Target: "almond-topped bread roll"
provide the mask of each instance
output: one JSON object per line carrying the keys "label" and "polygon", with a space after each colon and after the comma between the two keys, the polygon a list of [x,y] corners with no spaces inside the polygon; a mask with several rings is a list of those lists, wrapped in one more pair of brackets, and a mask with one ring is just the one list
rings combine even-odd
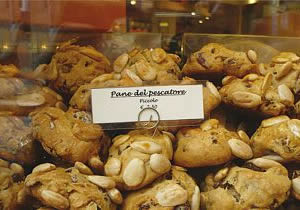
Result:
{"label": "almond-topped bread roll", "polygon": [[200,210],[200,190],[193,179],[193,178],[188,175],[185,169],[174,165],[168,173],[157,179],[154,183],[149,186],[134,192],[130,192],[124,200],[122,207],[123,210],[139,210],[143,209],[156,210],[175,210],[179,209],[190,210]]}
{"label": "almond-topped bread roll", "polygon": [[45,107],[56,107],[62,110],[66,110],[67,108],[63,102],[63,98],[58,94],[50,88],[37,85],[34,85],[29,88],[24,87],[24,89],[19,91],[4,98],[0,98],[0,115],[10,115],[27,116],[31,112],[36,111]]}
{"label": "almond-topped bread roll", "polygon": [[80,210],[92,209],[111,210],[116,210],[116,204],[120,204],[123,200],[120,192],[115,187],[115,182],[109,177],[93,175],[93,172],[87,166],[80,162],[76,162],[74,166],[68,169],[57,167],[53,164],[49,163],[40,164],[33,169],[32,173],[27,176],[25,182],[26,191],[34,198],[36,199],[37,203],[40,202],[42,206],[46,206],[46,208]]}
{"label": "almond-topped bread roll", "polygon": [[[127,78],[118,77],[116,73],[113,74],[108,74],[102,75],[94,79],[90,84],[81,86],[74,94],[70,101],[70,105],[75,108],[80,110],[87,111],[91,111],[91,89],[96,88],[118,87],[123,86],[123,87],[132,86],[138,86],[137,82],[133,84],[132,81]],[[221,97],[218,90],[212,82],[206,81],[203,90],[203,97],[206,99],[203,101],[204,113],[205,117],[209,116],[210,112],[216,108],[221,102]],[[168,81],[170,85],[190,85],[197,84],[197,81],[189,77],[185,77],[181,80]]]}
{"label": "almond-topped bread roll", "polygon": [[218,120],[214,119],[209,119],[200,124],[200,128],[186,128],[180,129],[177,135],[177,146],[174,155],[174,164],[185,167],[199,167],[212,166],[216,165],[223,164],[229,161],[235,156],[242,159],[248,159],[252,158],[253,154],[248,142],[246,138],[238,133],[230,131],[226,129],[220,124]]}
{"label": "almond-topped bread roll", "polygon": [[63,98],[58,94],[54,91],[48,88],[41,85],[35,80],[23,79],[27,77],[32,76],[29,72],[22,72],[13,65],[0,65],[0,82],[1,86],[0,91],[0,116],[15,115],[27,116],[31,112],[40,108],[50,106],[57,107],[63,109],[67,109],[63,102]]}
{"label": "almond-topped bread roll", "polygon": [[57,108],[49,107],[35,112],[31,113],[34,136],[42,145],[45,150],[51,155],[62,159],[72,163],[78,161],[89,164],[92,167],[98,170],[103,169],[103,164],[98,154],[105,151],[110,143],[108,138],[104,138],[104,134],[100,126],[92,123],[90,113],[70,109],[67,113]]}
{"label": "almond-topped bread roll", "polygon": [[219,76],[224,74],[239,77],[243,77],[247,74],[257,72],[257,63],[256,65],[257,56],[256,52],[250,49],[247,53],[243,52],[239,52],[227,49],[223,45],[215,43],[209,43],[196,52],[191,54],[184,66],[182,71],[184,75],[191,76],[197,76],[199,75],[203,78],[210,75],[214,75]]}
{"label": "almond-topped bread roll", "polygon": [[178,65],[181,61],[180,57],[174,54],[170,54],[166,53],[163,49],[159,48],[151,49],[138,49],[136,48],[131,51],[127,53],[122,54],[115,60],[113,64],[113,68],[115,73],[121,73],[122,78],[128,78],[132,80],[137,84],[141,85],[147,82],[154,81],[160,84],[166,84],[171,83],[179,79],[180,73],[180,69]]}
{"label": "almond-topped bread roll", "polygon": [[11,64],[9,65],[1,65],[0,63],[0,78],[12,78],[16,77],[20,75],[20,71],[16,66]]}
{"label": "almond-topped bread roll", "polygon": [[109,157],[104,167],[106,175],[113,178],[121,189],[130,190],[134,190],[139,189],[153,182],[157,178],[171,169],[171,165],[170,161],[172,160],[173,154],[172,138],[165,133],[159,131],[153,136],[153,132],[146,130],[136,130],[128,133],[128,134],[116,136],[112,141],[114,141],[109,151]]}
{"label": "almond-topped bread roll", "polygon": [[180,73],[180,69],[178,65],[180,61],[179,57],[173,54],[168,54],[162,48],[150,49],[134,49],[127,53],[121,55],[113,62],[113,73],[101,75],[93,79],[89,84],[83,85],[76,91],[70,101],[70,105],[81,110],[85,110],[89,111],[91,108],[90,101],[91,89],[94,88],[117,87],[124,87],[135,86],[152,85],[163,84],[161,85],[172,84],[177,84],[179,81]]}
{"label": "almond-topped bread roll", "polygon": [[26,195],[24,185],[24,170],[22,166],[18,164],[14,163],[10,163],[2,159],[0,159],[0,209],[7,210],[20,210],[25,209],[25,201]]}
{"label": "almond-topped bread roll", "polygon": [[220,209],[229,210],[252,209],[275,209],[281,205],[288,198],[291,185],[291,182],[289,178],[287,169],[279,163],[272,160],[258,158],[250,160],[246,163],[245,167],[241,167],[235,166],[222,168],[217,173],[208,175],[205,179],[203,192],[201,192],[201,209],[213,210]]}
{"label": "almond-topped bread roll", "polygon": [[103,74],[108,73],[112,71],[109,60],[100,52],[94,48],[90,46],[81,46],[73,44],[76,40],[70,40],[59,45],[49,65],[42,64],[33,72],[33,76],[39,79],[43,79],[51,82],[49,83],[54,89],[67,96],[72,96],[74,93],[80,86],[88,83],[96,77]]}
{"label": "almond-topped bread roll", "polygon": [[296,119],[291,119],[288,117],[283,115],[263,120],[260,126],[251,138],[251,146],[253,150],[255,157],[260,157],[265,156],[271,158],[276,158],[277,161],[282,162],[300,162],[300,120]]}
{"label": "almond-topped bread roll", "polygon": [[280,85],[284,84],[285,85],[291,89],[293,93],[298,95],[300,90],[300,78],[299,80],[300,72],[300,57],[295,54],[296,53],[288,52],[281,52],[281,53],[274,57],[272,59],[271,63],[267,64],[259,64],[259,73],[263,75],[267,75],[265,74],[270,73],[273,75],[273,85],[277,87]]}
{"label": "almond-topped bread roll", "polygon": [[232,76],[228,76],[224,78],[222,82],[223,86],[219,91],[222,97],[224,103],[238,108],[258,113],[264,116],[276,116],[287,113],[289,111],[294,108],[294,96],[292,92],[287,85],[283,84],[277,86],[273,85],[272,80],[273,76],[270,72],[264,76],[260,76],[256,74],[249,74],[241,79]]}

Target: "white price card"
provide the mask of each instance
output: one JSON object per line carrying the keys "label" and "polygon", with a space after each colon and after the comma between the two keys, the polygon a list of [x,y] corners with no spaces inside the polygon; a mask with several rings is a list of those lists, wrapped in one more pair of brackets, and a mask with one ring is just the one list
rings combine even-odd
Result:
{"label": "white price card", "polygon": [[195,85],[186,85],[164,86],[150,86],[136,87],[108,88],[92,89],[92,105],[93,123],[99,123],[103,124],[108,123],[121,123],[142,121],[169,120],[189,120],[204,119],[203,101],[203,85],[199,84]]}

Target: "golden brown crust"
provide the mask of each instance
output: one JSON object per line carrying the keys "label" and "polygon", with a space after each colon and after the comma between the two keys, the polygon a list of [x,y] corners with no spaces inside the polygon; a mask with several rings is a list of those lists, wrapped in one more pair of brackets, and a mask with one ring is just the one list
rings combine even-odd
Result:
{"label": "golden brown crust", "polygon": [[242,77],[249,73],[253,73],[257,72],[257,66],[254,61],[251,61],[246,53],[233,51],[226,48],[223,45],[215,43],[211,43],[204,46],[198,51],[192,54],[189,58],[187,62],[184,66],[182,71],[184,75],[206,75],[215,74],[213,75],[223,74],[230,75],[238,77]]}
{"label": "golden brown crust", "polygon": [[81,210],[94,207],[95,209],[99,208],[105,210],[110,210],[116,209],[116,205],[112,203],[107,193],[102,189],[88,180],[87,176],[81,173],[75,168],[63,169],[65,168],[55,168],[55,166],[52,170],[44,171],[35,171],[26,177],[25,184],[27,190],[29,194],[46,206],[55,208],[56,209],[60,209]]}
{"label": "golden brown crust", "polygon": [[70,162],[74,162],[78,161],[86,163],[95,157],[99,159],[98,153],[102,145],[105,145],[103,136],[103,131],[99,125],[91,124],[89,113],[81,113],[77,116],[75,111],[71,109],[67,112],[65,112],[57,108],[47,107],[31,114],[35,137],[42,145],[45,150],[50,154],[54,156],[59,157]]}
{"label": "golden brown crust", "polygon": [[208,117],[212,110],[213,111],[221,102],[221,96],[218,90],[214,85],[214,84],[208,81],[207,81],[205,86],[203,89],[203,98],[206,100],[203,100],[204,116],[207,117]]}
{"label": "golden brown crust", "polygon": [[276,56],[272,58],[272,62],[268,64],[259,64],[259,70],[260,74],[265,75],[270,72],[273,76],[273,85],[277,87],[278,86],[282,84],[284,84],[288,86],[295,94],[298,94],[300,89],[299,75],[300,73],[300,57],[298,57],[295,53],[289,52],[282,52]]}
{"label": "golden brown crust", "polygon": [[273,86],[272,81],[272,75],[268,74],[265,76],[260,76],[256,74],[248,74],[243,79],[239,79],[234,77],[224,77],[223,82],[224,86],[220,89],[220,93],[222,97],[222,101],[229,105],[243,109],[254,111],[263,115],[270,116],[277,116],[286,113],[291,109],[293,109],[294,103],[294,97],[290,89],[286,85],[282,85],[277,87]]}
{"label": "golden brown crust", "polygon": [[[174,166],[168,173],[161,177],[157,179],[154,183],[149,186],[137,191],[129,193],[127,197],[126,197],[122,206],[122,210],[139,210],[143,209],[160,210],[171,210],[180,209],[191,210],[192,208],[193,203],[195,207],[192,209],[199,209],[200,201],[196,204],[195,198],[193,202],[193,196],[193,195],[197,193],[195,189],[197,186],[195,182],[183,169],[181,170],[176,169]],[[186,202],[179,205],[173,206],[164,206],[160,205],[156,197],[161,190],[165,189],[171,185],[177,185],[178,183],[188,194]],[[194,197],[197,197],[196,194]],[[199,196],[200,198],[200,191]]]}
{"label": "golden brown crust", "polygon": [[131,51],[120,56],[115,60],[114,65],[114,72],[121,72],[122,75],[125,76],[124,74],[128,70],[136,74],[141,80],[146,81],[155,81],[159,84],[164,84],[178,80],[180,73],[180,69],[178,66],[180,59],[178,56],[171,54],[167,54],[163,49],[159,48],[148,50],[150,49],[134,49]]}
{"label": "golden brown crust", "polygon": [[[128,134],[118,136],[113,139],[113,144],[109,151],[109,157],[105,167],[105,174],[113,177],[119,187],[123,189],[130,190],[139,189],[152,182],[158,177],[167,172],[170,168],[170,161],[173,155],[172,141],[168,135],[159,132],[153,137],[151,131],[140,131],[137,130],[129,132]],[[153,159],[153,164],[149,162]],[[134,170],[138,170],[135,174]]]}
{"label": "golden brown crust", "polygon": [[121,79],[121,77],[117,77],[121,75],[111,73],[113,74],[104,74],[92,80],[91,83],[84,85],[80,86],[79,88],[74,94],[70,100],[70,105],[75,108],[81,110],[87,111],[91,111],[91,89],[96,88],[116,87],[121,86],[134,86],[134,84],[128,80],[126,79]]}
{"label": "golden brown crust", "polygon": [[12,64],[8,65],[1,65],[0,63],[0,78],[9,78],[18,76],[20,72],[18,68]]}
{"label": "golden brown crust", "polygon": [[[214,84],[208,81],[207,80],[203,87],[203,98],[206,98],[203,101],[204,116],[205,118],[209,118],[210,114],[214,109],[218,107],[221,102],[221,97],[218,90],[214,85]],[[181,128],[193,125],[195,125],[199,124],[199,120],[174,120],[172,121],[161,121],[159,124],[159,129],[161,130],[168,131],[170,132],[175,133]],[[187,85],[193,85],[198,83],[195,79],[188,77],[184,77],[179,81],[174,84]]]}
{"label": "golden brown crust", "polygon": [[[203,128],[184,128],[180,130],[177,134],[177,140],[178,138],[177,146],[174,157],[175,164],[185,167],[200,167],[216,165],[222,164],[227,162],[232,159],[232,155],[231,150],[228,144],[228,140],[232,138],[238,138],[238,136],[235,132],[231,132],[227,130],[215,119],[204,121],[204,122],[199,126]],[[202,126],[207,125],[207,128]]]}
{"label": "golden brown crust", "polygon": [[127,53],[122,54],[114,61],[113,66],[114,72],[110,74],[104,74],[93,79],[89,84],[81,86],[74,94],[70,101],[71,106],[79,109],[88,111],[91,109],[90,102],[90,90],[93,88],[116,87],[140,86],[150,84],[154,85],[159,84],[165,85],[178,83],[178,81],[180,74],[180,69],[178,65],[180,59],[178,56],[171,54],[167,54],[162,48],[157,48],[152,50],[146,49],[141,50],[139,49],[134,49]]}
{"label": "golden brown crust", "polygon": [[262,121],[262,123],[254,134],[251,139],[251,146],[253,150],[255,157],[260,157],[266,155],[279,155],[286,162],[294,161],[299,162],[300,160],[300,120],[296,119],[290,119],[286,116],[280,116],[278,117],[270,118],[266,120]]}
{"label": "golden brown crust", "polygon": [[[275,165],[262,171],[256,171],[246,168],[236,167],[230,168],[227,174],[219,181],[206,182],[206,192],[201,192],[201,207],[208,210],[213,210],[222,209],[226,210],[245,209],[249,209],[253,208],[260,209],[273,209],[279,206],[288,198],[291,182],[287,175],[287,171],[284,167],[277,163],[279,165]],[[213,179],[205,179],[207,181]]]}
{"label": "golden brown crust", "polygon": [[[138,84],[132,84],[131,80],[127,78],[120,78],[116,80],[117,74],[105,74],[94,79],[90,84],[81,86],[74,94],[70,101],[70,105],[75,108],[81,110],[87,111],[91,111],[91,89],[96,88],[114,87],[123,86],[135,86]],[[221,97],[217,89],[213,83],[207,81],[203,89],[203,96],[206,100],[203,101],[204,113],[205,117],[209,116],[210,112],[216,108],[221,102]],[[197,84],[197,81],[189,77],[185,77],[181,80],[174,80],[168,81],[168,84],[175,84],[188,85]]]}
{"label": "golden brown crust", "polygon": [[20,205],[22,204],[21,194],[18,193],[22,190],[23,190],[24,186],[23,177],[24,174],[19,174],[15,171],[11,169],[11,164],[1,159],[0,160],[0,209],[7,210],[15,210],[22,209]]}
{"label": "golden brown crust", "polygon": [[97,50],[90,46],[82,46],[74,45],[70,42],[66,42],[59,46],[49,65],[43,68],[34,74],[39,78],[45,79],[51,81],[51,85],[57,90],[63,93],[68,95],[72,95],[80,86],[89,83],[93,79],[98,76],[102,74],[108,73],[112,71],[109,60],[101,53],[97,51]]}

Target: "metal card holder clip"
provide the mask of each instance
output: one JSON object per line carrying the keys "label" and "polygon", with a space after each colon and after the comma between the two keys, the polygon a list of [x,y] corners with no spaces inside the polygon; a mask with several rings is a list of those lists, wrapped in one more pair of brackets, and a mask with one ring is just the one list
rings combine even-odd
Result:
{"label": "metal card holder clip", "polygon": [[[155,109],[150,107],[148,107],[141,110],[138,115],[138,124],[141,125],[141,128],[149,130],[152,129],[154,129],[152,136],[152,137],[155,136],[156,132],[157,132],[160,121],[160,116],[159,112]],[[149,120],[148,121],[144,121],[142,120],[143,114],[147,113],[145,112],[150,112]],[[154,120],[153,119],[154,117],[158,119]]]}

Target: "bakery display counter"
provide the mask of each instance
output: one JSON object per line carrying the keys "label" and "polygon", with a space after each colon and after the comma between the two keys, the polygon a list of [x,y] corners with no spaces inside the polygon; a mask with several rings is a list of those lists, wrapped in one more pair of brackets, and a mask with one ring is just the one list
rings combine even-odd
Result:
{"label": "bakery display counter", "polygon": [[[299,100],[300,76],[299,38],[202,34],[184,34],[175,55],[165,46],[173,38],[161,34],[133,33],[124,34],[106,33],[69,39],[52,40],[47,49],[47,59],[36,59],[33,70],[9,63],[0,65],[0,208],[5,210],[32,209],[99,209],[106,210],[115,209],[142,210],[159,209],[163,210],[240,209],[300,209],[300,104]],[[160,115],[158,119],[153,115],[147,120],[140,121],[137,115],[130,118],[136,106],[139,112],[149,109]],[[110,97],[95,101],[95,90],[112,92]],[[116,119],[108,125],[104,123],[95,123],[101,116]],[[117,105],[106,107],[103,100],[118,100]],[[105,108],[106,112],[98,112],[101,106]],[[137,92],[129,92],[130,87]],[[121,127],[119,122],[125,122]]]}

